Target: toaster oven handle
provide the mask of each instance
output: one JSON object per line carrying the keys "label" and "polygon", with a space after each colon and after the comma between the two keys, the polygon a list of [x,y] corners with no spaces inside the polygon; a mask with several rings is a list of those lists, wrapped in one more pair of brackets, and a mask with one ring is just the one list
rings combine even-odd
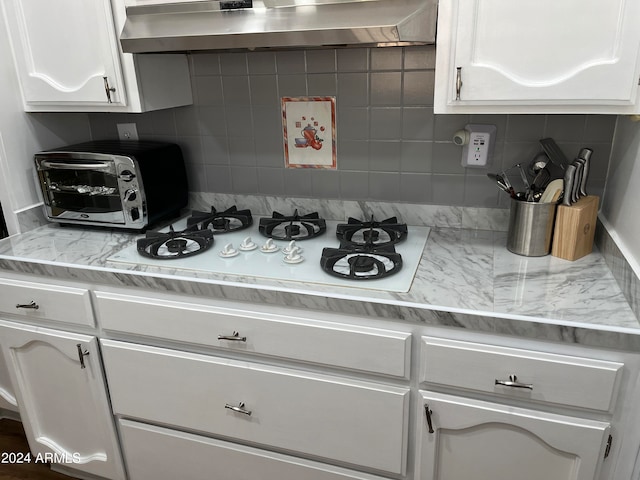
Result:
{"label": "toaster oven handle", "polygon": [[87,163],[70,163],[55,161],[46,160],[41,162],[41,166],[45,168],[65,169],[74,170],[86,170],[107,169],[112,168],[113,165],[110,163],[101,162]]}

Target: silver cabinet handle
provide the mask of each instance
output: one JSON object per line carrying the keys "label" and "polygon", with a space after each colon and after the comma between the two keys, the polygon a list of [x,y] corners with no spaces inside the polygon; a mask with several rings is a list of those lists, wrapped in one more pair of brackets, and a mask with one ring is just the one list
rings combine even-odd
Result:
{"label": "silver cabinet handle", "polygon": [[247,338],[246,336],[242,337],[239,336],[239,332],[235,331],[234,331],[232,335],[228,336],[222,335],[218,335],[218,340],[220,340],[237,341],[246,342]]}
{"label": "silver cabinet handle", "polygon": [[457,67],[456,70],[457,70],[456,75],[456,101],[460,101],[461,89],[463,84],[461,76],[462,75],[461,73],[462,67]]}
{"label": "silver cabinet handle", "polygon": [[495,379],[495,385],[500,385],[513,388],[519,388],[533,390],[533,384],[527,384],[518,382],[517,375],[513,374],[509,376],[509,380],[503,380]]}
{"label": "silver cabinet handle", "polygon": [[33,301],[29,302],[31,303],[25,304],[17,304],[16,307],[18,309],[31,309],[35,310],[39,309],[39,305]]}
{"label": "silver cabinet handle", "polygon": [[432,420],[431,416],[433,412],[429,409],[429,405],[425,404],[424,406],[428,428],[428,432],[431,434],[435,433],[434,432],[433,426],[432,424]]}
{"label": "silver cabinet handle", "polygon": [[252,412],[248,410],[244,409],[245,405],[244,402],[241,402],[236,406],[228,404],[225,404],[225,409],[229,409],[235,412],[243,414],[249,416],[251,416]]}
{"label": "silver cabinet handle", "polygon": [[107,76],[103,77],[104,82],[105,92],[107,97],[108,103],[112,103],[111,93],[115,92],[117,90],[113,87],[110,87],[108,80]]}
{"label": "silver cabinet handle", "polygon": [[83,350],[82,346],[79,342],[77,345],[77,350],[80,363],[81,367],[81,369],[85,369],[86,367],[84,358],[85,356],[90,354],[90,352]]}

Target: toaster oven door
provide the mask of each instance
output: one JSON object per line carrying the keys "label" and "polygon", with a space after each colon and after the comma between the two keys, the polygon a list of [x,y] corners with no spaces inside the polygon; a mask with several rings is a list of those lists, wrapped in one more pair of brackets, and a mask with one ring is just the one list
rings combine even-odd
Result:
{"label": "toaster oven door", "polygon": [[73,223],[92,223],[120,225],[125,223],[125,217],[115,162],[108,161],[60,159],[38,159],[38,174],[48,214],[51,220],[66,221]]}

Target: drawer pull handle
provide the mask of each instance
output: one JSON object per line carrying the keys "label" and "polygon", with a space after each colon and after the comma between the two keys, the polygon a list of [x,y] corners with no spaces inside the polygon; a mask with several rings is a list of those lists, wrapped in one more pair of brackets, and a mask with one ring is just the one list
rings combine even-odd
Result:
{"label": "drawer pull handle", "polygon": [[429,409],[429,405],[425,404],[424,406],[428,428],[428,432],[431,434],[435,433],[434,432],[433,426],[432,424],[432,420],[431,416],[433,412]]}
{"label": "drawer pull handle", "polygon": [[526,389],[533,390],[533,384],[527,384],[518,382],[517,376],[513,374],[509,376],[509,380],[501,380],[495,379],[495,385],[500,385],[508,387]]}
{"label": "drawer pull handle", "polygon": [[246,336],[242,337],[239,336],[239,332],[235,331],[234,331],[232,335],[228,336],[229,335],[218,335],[218,340],[238,341],[245,342],[246,342],[247,338]]}
{"label": "drawer pull handle", "polygon": [[77,345],[77,350],[80,363],[81,369],[85,369],[86,367],[84,358],[85,356],[90,354],[90,352],[83,350],[82,346],[79,342]]}
{"label": "drawer pull handle", "polygon": [[32,309],[36,310],[39,309],[39,305],[33,301],[29,302],[31,303],[25,304],[17,304],[16,307],[18,309]]}
{"label": "drawer pull handle", "polygon": [[228,404],[225,404],[225,408],[233,411],[239,413],[249,416],[253,413],[249,410],[244,409],[245,405],[244,402],[241,402],[236,406]]}

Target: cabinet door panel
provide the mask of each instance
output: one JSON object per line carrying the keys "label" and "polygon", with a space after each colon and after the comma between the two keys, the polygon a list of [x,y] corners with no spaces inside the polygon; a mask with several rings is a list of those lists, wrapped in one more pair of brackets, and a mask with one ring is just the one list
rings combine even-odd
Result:
{"label": "cabinet door panel", "polygon": [[281,480],[285,479],[316,480],[385,480],[380,477],[293,457],[218,440],[150,425],[124,420],[120,420],[120,427],[130,480],[155,480],[165,478],[187,480],[200,480],[204,478],[215,478],[215,480]]}
{"label": "cabinet door panel", "polygon": [[[101,340],[104,362],[114,414],[259,444],[403,475],[406,464],[406,435],[408,424],[409,389],[281,368],[129,343]],[[231,407],[241,407],[245,412],[233,411]]]}
{"label": "cabinet door panel", "polygon": [[[437,99],[444,95],[446,104],[462,112],[464,106],[504,107],[518,105],[557,107],[562,104],[571,111],[568,105],[598,107],[632,108],[636,103],[638,86],[640,35],[635,19],[640,18],[640,3],[630,0],[568,0],[560,2],[545,0],[533,3],[520,1],[507,2],[500,0],[459,0],[445,3],[439,14],[437,77],[447,77],[446,87],[440,81],[436,94]],[[456,86],[461,85],[459,98]],[[461,83],[457,83],[459,71]]]}
{"label": "cabinet door panel", "polygon": [[0,409],[6,409],[14,411],[18,411],[17,402],[11,382],[8,369],[2,354],[2,347],[0,344]]}
{"label": "cabinet door panel", "polygon": [[[31,451],[34,455],[52,453],[67,460],[62,462],[70,468],[113,479],[123,478],[120,456],[116,442],[115,429],[108,405],[107,396],[101,369],[97,341],[95,337],[16,324],[0,320],[0,335],[3,351],[16,392],[17,399]],[[84,369],[80,360],[79,347],[83,353]]]}
{"label": "cabinet door panel", "polygon": [[77,0],[58,0],[54,2],[38,0],[8,0],[7,5],[7,21],[14,43],[18,68],[22,70],[21,81],[26,104],[65,102],[75,102],[87,104],[109,104],[106,94],[104,76],[115,90],[111,94],[112,101],[119,105],[124,99],[119,61],[113,24],[110,0],[87,1]]}
{"label": "cabinet door panel", "polygon": [[[422,391],[421,415],[423,420],[421,442],[421,462],[422,480],[452,480],[472,478],[498,480],[541,480],[594,480],[600,467],[610,427],[607,423],[551,414],[448,395]],[[429,409],[434,432],[429,434],[425,419],[425,404]]]}

